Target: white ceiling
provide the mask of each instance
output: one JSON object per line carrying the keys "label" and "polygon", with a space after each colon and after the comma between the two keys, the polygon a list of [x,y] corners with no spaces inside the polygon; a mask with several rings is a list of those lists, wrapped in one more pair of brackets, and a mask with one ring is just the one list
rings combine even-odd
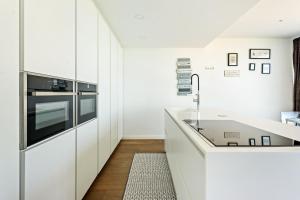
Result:
{"label": "white ceiling", "polygon": [[178,47],[203,47],[226,30],[231,25],[242,15],[257,3],[260,0],[95,0],[99,6],[103,14],[118,37],[124,47],[142,47],[146,48],[153,47],[167,48]]}
{"label": "white ceiling", "polygon": [[[221,35],[227,37],[279,37],[290,38],[300,36],[300,0],[261,0],[257,4],[238,20]],[[282,20],[282,22],[278,21]]]}

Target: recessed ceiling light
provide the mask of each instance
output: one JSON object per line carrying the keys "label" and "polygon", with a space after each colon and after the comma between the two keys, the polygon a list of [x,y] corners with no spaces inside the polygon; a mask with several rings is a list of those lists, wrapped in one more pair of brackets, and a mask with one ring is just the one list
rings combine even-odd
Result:
{"label": "recessed ceiling light", "polygon": [[140,14],[136,14],[134,17],[135,19],[142,20],[144,19],[144,16]]}

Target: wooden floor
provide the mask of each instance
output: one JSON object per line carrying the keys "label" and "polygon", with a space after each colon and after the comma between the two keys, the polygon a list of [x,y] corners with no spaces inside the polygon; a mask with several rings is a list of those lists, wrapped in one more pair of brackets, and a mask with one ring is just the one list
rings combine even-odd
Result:
{"label": "wooden floor", "polygon": [[151,152],[156,153],[164,152],[164,140],[122,140],[117,148],[100,173],[87,193],[84,198],[86,200],[122,200],[128,177],[133,157],[135,153]]}

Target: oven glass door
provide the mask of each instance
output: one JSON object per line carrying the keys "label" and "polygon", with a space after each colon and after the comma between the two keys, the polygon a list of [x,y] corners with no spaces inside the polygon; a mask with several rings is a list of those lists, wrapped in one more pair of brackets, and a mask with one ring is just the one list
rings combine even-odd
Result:
{"label": "oven glass door", "polygon": [[76,124],[80,124],[90,120],[97,117],[97,96],[95,95],[79,95],[78,98],[78,123]]}
{"label": "oven glass door", "polygon": [[28,96],[28,103],[27,112],[28,110],[27,119],[27,146],[29,146],[57,134],[73,127],[73,95],[69,96]]}

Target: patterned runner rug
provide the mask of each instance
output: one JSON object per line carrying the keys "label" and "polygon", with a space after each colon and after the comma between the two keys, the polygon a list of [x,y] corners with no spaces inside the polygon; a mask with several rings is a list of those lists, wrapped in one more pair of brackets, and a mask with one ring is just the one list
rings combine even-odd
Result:
{"label": "patterned runner rug", "polygon": [[123,200],[176,200],[176,196],[166,156],[164,153],[137,153],[134,157],[129,176]]}

